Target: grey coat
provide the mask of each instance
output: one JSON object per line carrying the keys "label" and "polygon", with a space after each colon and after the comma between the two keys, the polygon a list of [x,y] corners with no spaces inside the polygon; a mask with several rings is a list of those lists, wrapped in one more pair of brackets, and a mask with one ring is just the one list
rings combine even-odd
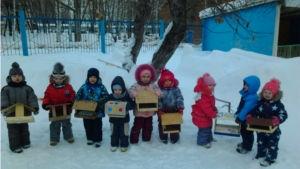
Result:
{"label": "grey coat", "polygon": [[160,100],[159,98],[158,107],[158,109],[162,109],[164,113],[165,110],[166,111],[176,108],[174,109],[178,109],[180,108],[184,109],[184,99],[182,95],[181,91],[178,87],[175,87],[171,88],[162,88],[161,91],[163,92],[163,96]]}
{"label": "grey coat", "polygon": [[[35,94],[33,89],[25,83],[26,84],[16,87],[12,87],[14,86],[8,85],[4,86],[1,91],[1,109],[6,108],[13,105],[18,102],[22,103],[30,107],[37,109],[39,108],[37,96]],[[31,114],[31,112],[30,111],[26,111],[25,114],[25,116],[30,116]],[[15,116],[15,112],[12,113],[7,116]]]}

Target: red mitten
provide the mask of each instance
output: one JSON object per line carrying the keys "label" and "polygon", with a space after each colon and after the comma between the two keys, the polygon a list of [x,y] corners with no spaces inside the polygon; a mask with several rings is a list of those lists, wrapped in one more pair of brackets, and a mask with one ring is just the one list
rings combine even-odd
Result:
{"label": "red mitten", "polygon": [[133,99],[134,98],[137,96],[137,92],[136,91],[132,91],[131,95]]}
{"label": "red mitten", "polygon": [[279,120],[278,116],[273,116],[271,117],[275,120],[273,120],[273,124],[274,126],[279,124],[280,122],[280,118]]}
{"label": "red mitten", "polygon": [[157,114],[160,119],[161,117],[161,116],[163,113],[161,109],[158,109],[158,110]]}
{"label": "red mitten", "polygon": [[183,108],[179,108],[178,110],[179,114],[183,115]]}
{"label": "red mitten", "polygon": [[250,114],[249,113],[246,117],[246,119],[251,118],[253,116]]}

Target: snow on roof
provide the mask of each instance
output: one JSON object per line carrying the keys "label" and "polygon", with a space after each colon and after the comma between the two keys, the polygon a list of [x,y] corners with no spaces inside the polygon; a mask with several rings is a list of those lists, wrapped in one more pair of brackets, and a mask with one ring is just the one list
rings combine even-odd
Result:
{"label": "snow on roof", "polygon": [[218,8],[214,7],[211,7],[203,10],[199,12],[199,15],[200,19],[206,18],[219,15],[221,14],[220,9],[223,11],[230,12],[255,6],[262,4],[268,3],[270,2],[277,1],[279,0],[236,0],[231,2],[222,4],[219,5]]}

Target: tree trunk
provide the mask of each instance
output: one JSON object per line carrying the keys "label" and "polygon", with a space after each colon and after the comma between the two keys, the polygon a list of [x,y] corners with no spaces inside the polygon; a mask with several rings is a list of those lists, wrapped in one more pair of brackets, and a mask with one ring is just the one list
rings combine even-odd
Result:
{"label": "tree trunk", "polygon": [[[135,43],[131,49],[131,53],[130,51],[131,56],[124,56],[127,57],[132,57],[132,61],[135,65],[139,53],[142,46],[144,35],[144,29],[145,21],[149,18],[151,11],[151,7],[149,4],[150,0],[145,0],[141,1],[138,1],[136,7],[136,13],[134,21],[134,27],[133,32],[135,40]],[[123,65],[123,67],[129,71],[131,68],[131,64],[128,62],[124,62]]]}
{"label": "tree trunk", "polygon": [[164,67],[171,57],[183,39],[187,29],[187,14],[186,16],[187,7],[186,0],[170,0],[169,2],[170,10],[173,20],[173,25],[171,29],[164,38],[164,39],[161,46],[160,47],[154,55],[152,61],[152,65],[155,69],[159,76],[160,70],[163,66]]}
{"label": "tree trunk", "polygon": [[[75,41],[76,42],[80,42],[81,40],[81,22],[79,21],[75,21],[75,34],[74,32],[75,39],[74,37]],[[81,19],[81,1],[79,0],[74,0],[75,5],[74,3],[75,10],[74,15],[75,16],[74,19]]]}

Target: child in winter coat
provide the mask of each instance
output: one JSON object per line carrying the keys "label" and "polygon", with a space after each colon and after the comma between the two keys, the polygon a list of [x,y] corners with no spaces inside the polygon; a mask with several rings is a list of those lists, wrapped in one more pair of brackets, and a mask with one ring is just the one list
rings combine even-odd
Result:
{"label": "child in winter coat", "polygon": [[[135,78],[137,82],[133,84],[129,90],[130,97],[134,99],[137,95],[137,91],[140,90],[154,90],[156,95],[160,98],[162,94],[160,90],[157,85],[153,84],[156,79],[156,74],[155,70],[151,65],[147,64],[143,64],[137,67],[135,74]],[[134,144],[138,143],[139,139],[138,139],[140,132],[141,128],[142,130],[142,137],[143,141],[150,141],[153,127],[152,126],[152,116],[155,115],[155,111],[138,112],[137,109],[134,109],[134,117],[135,115],[134,122],[133,127],[132,127],[130,135],[130,141],[133,145]]]}
{"label": "child in winter coat", "polygon": [[[17,62],[13,62],[11,70],[10,68],[9,74],[6,79],[8,85],[4,86],[1,91],[1,110],[2,110],[19,102],[31,107],[35,109],[34,115],[37,115],[39,111],[38,101],[33,89],[26,84],[25,77],[22,70]],[[16,153],[21,153],[23,152],[22,148],[25,149],[29,148],[31,143],[30,140],[30,136],[29,127],[28,123],[10,124],[7,123],[9,143],[10,150]],[[2,112],[3,116],[11,117],[15,117],[15,112],[8,114]],[[31,116],[32,114],[31,112],[26,110],[24,116]]]}
{"label": "child in winter coat", "polygon": [[217,113],[217,109],[215,106],[214,87],[215,89],[216,84],[214,80],[210,75],[209,73],[205,73],[202,77],[198,78],[197,83],[197,84],[194,89],[194,92],[198,92],[195,98],[195,103],[192,107],[192,120],[194,124],[195,125],[199,128],[198,133],[197,140],[197,144],[206,148],[210,148],[211,147],[210,142],[215,141],[213,138],[212,133],[212,119],[216,117]]}
{"label": "child in winter coat", "polygon": [[98,148],[101,146],[102,138],[102,118],[105,117],[103,105],[102,101],[108,97],[108,93],[105,86],[103,85],[101,81],[102,81],[99,75],[99,71],[95,68],[90,68],[87,73],[87,78],[85,82],[80,88],[75,96],[75,99],[80,100],[86,100],[98,102],[98,104],[96,110],[99,114],[97,118],[95,119],[83,119],[87,140],[87,144],[92,146],[95,142],[95,147]]}
{"label": "child in winter coat", "polygon": [[258,147],[255,159],[264,158],[266,159],[259,164],[262,166],[268,166],[274,163],[277,157],[278,153],[278,146],[280,138],[281,132],[279,125],[283,123],[288,117],[288,115],[283,104],[282,104],[280,100],[282,97],[283,93],[280,89],[280,81],[276,79],[271,79],[271,81],[267,82],[264,86],[259,96],[259,100],[256,105],[254,109],[247,117],[266,118],[270,118],[274,119],[273,121],[273,125],[278,127],[273,133],[269,133],[257,132],[257,139]]}
{"label": "child in winter coat", "polygon": [[243,89],[239,92],[242,96],[236,112],[235,115],[237,116],[235,121],[237,121],[235,122],[241,125],[241,126],[240,130],[242,138],[242,142],[238,143],[236,151],[241,154],[245,154],[252,150],[254,139],[253,131],[246,130],[247,126],[246,121],[246,116],[252,111],[255,106],[258,99],[257,92],[260,86],[260,79],[256,76],[247,76],[243,81],[244,83]]}
{"label": "child in winter coat", "polygon": [[116,76],[112,82],[111,85],[111,89],[113,93],[110,94],[103,102],[104,104],[109,101],[118,101],[127,102],[126,107],[126,114],[125,118],[121,118],[111,117],[109,119],[111,131],[111,151],[114,152],[118,149],[119,145],[120,146],[122,152],[126,152],[129,145],[128,135],[129,127],[130,116],[129,115],[129,110],[133,110],[133,109],[135,105],[134,101],[131,99],[127,91],[123,78],[119,76]]}
{"label": "child in winter coat", "polygon": [[[184,103],[184,99],[178,86],[179,84],[178,80],[174,78],[174,74],[170,71],[164,68],[161,71],[161,76],[159,80],[158,79],[158,84],[163,94],[163,98],[159,99],[158,106],[158,122],[159,122],[158,126],[159,132],[159,136],[162,142],[166,144],[168,143],[168,134],[164,134],[163,132],[161,120],[161,115],[164,113],[173,113],[178,112],[182,115],[183,115]],[[171,143],[174,144],[180,139],[179,133],[171,133],[170,136]]]}
{"label": "child in winter coat", "polygon": [[[45,111],[50,109],[49,113],[52,114],[52,108],[51,110],[49,106],[54,105],[70,103],[71,104],[67,106],[67,113],[69,116],[72,112],[72,101],[75,95],[75,91],[74,91],[72,86],[69,84],[70,80],[69,76],[65,74],[64,67],[61,63],[57,62],[54,66],[54,68],[51,75],[50,76],[50,83],[47,88],[45,92],[42,107]],[[50,146],[54,146],[60,141],[60,137],[61,127],[63,132],[64,140],[68,141],[69,143],[73,143],[74,141],[72,130],[72,128],[71,119],[62,119],[64,120],[53,121],[51,122],[50,127]],[[58,106],[54,108],[58,116],[59,115],[63,115],[63,108],[62,106]]]}

